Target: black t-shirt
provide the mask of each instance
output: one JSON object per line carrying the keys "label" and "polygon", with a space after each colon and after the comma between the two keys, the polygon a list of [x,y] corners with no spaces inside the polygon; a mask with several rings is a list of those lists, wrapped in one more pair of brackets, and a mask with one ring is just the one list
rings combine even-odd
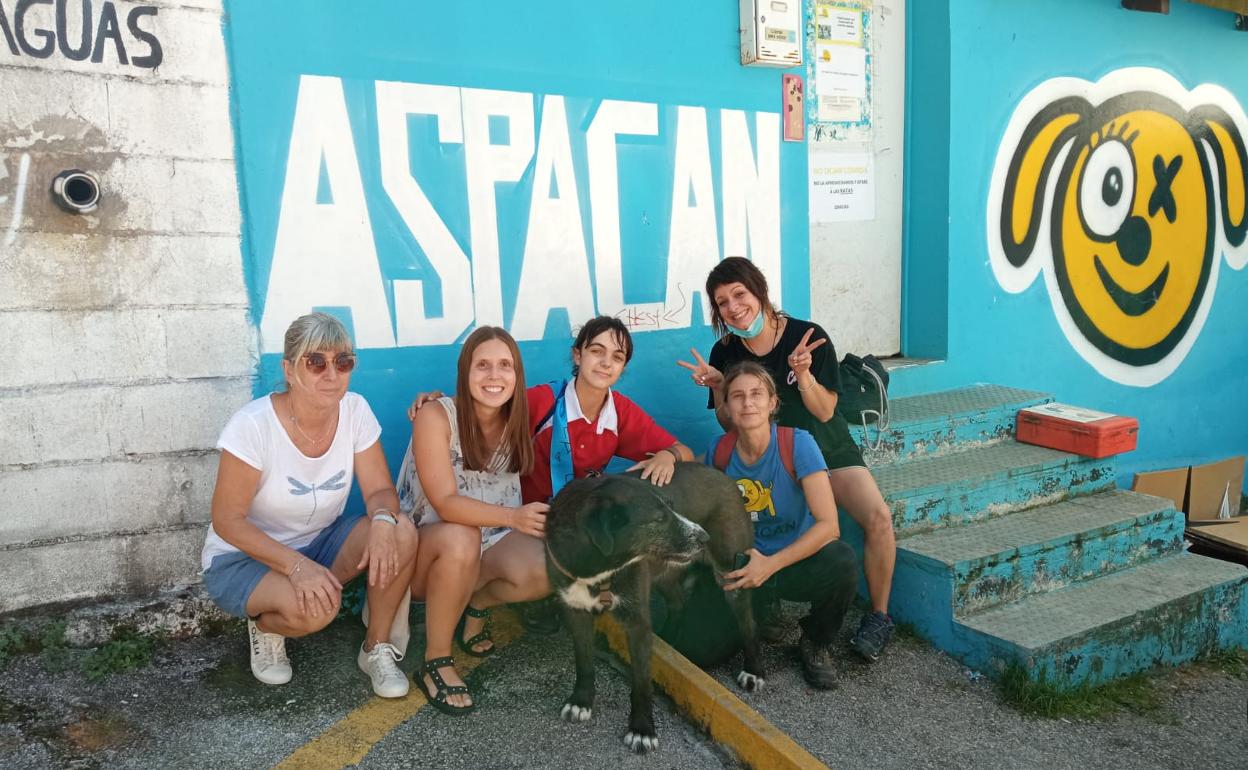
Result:
{"label": "black t-shirt", "polygon": [[[788,364],[788,357],[801,341],[808,330],[814,330],[807,344],[823,339],[829,340],[811,352],[812,363],[810,370],[817,382],[829,390],[840,394],[841,387],[837,354],[828,335],[818,324],[786,316],[787,322],[778,343],[764,356],[754,355],[739,337],[729,334],[719,340],[711,350],[708,364],[725,374],[738,362],[749,361],[761,364],[775,380],[780,403],[776,421],[780,425],[805,429],[813,435],[830,469],[864,464],[860,453],[849,432],[848,423],[837,413],[826,422],[820,422],[806,407],[797,388],[796,378]],[[708,392],[708,408],[714,409],[714,394]]]}

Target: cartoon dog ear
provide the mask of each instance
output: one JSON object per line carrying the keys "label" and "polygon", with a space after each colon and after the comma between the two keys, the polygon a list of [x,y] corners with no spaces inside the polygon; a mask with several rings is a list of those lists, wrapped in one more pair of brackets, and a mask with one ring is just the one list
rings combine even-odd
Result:
{"label": "cartoon dog ear", "polygon": [[1225,237],[1232,248],[1242,246],[1248,233],[1248,151],[1238,125],[1222,108],[1212,105],[1203,105],[1192,111],[1190,130],[1197,140],[1203,139],[1213,151],[1216,160],[1218,180],[1218,189],[1209,191],[1211,195],[1217,195]]}
{"label": "cartoon dog ear", "polygon": [[1059,151],[1081,130],[1092,109],[1091,104],[1084,98],[1071,96],[1052,101],[1037,113],[1026,126],[1018,140],[1007,170],[1001,198],[999,235],[1004,255],[1012,267],[1022,267],[1032,255],[1046,203],[1045,198],[1048,179]]}

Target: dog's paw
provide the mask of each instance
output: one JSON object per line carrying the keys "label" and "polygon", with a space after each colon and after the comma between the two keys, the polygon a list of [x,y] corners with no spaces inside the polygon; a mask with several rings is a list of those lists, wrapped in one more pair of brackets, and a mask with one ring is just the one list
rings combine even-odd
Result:
{"label": "dog's paw", "polygon": [[736,679],[737,683],[745,692],[758,692],[763,689],[766,680],[761,676],[749,673],[743,670],[738,673]]}
{"label": "dog's paw", "polygon": [[632,751],[639,754],[646,753],[650,751],[657,750],[659,744],[657,735],[645,735],[630,730],[624,737],[622,742]]}
{"label": "dog's paw", "polygon": [[592,716],[592,707],[588,706],[579,706],[567,701],[564,705],[561,712],[561,718],[565,721],[574,723],[585,722],[589,720]]}

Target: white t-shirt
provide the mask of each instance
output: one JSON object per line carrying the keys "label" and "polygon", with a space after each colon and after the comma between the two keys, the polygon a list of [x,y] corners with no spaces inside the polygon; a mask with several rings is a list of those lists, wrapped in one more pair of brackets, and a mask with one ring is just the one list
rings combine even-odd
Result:
{"label": "white t-shirt", "polygon": [[[224,428],[216,445],[261,472],[260,482],[247,514],[249,521],[276,541],[295,549],[308,544],[343,512],[353,480],[354,455],[372,446],[380,437],[381,427],[367,403],[360,395],[348,391],[339,403],[339,419],[330,448],[322,457],[309,458],[298,450],[280,423],[269,395],[254,400],[238,411]],[[216,555],[239,551],[221,539],[210,524],[201,557],[202,568],[206,570]]]}

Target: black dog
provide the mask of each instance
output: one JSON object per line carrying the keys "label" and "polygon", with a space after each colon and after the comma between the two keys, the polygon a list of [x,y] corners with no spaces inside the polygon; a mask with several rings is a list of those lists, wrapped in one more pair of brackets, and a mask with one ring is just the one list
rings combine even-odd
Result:
{"label": "black dog", "polygon": [[[705,554],[718,572],[731,571],[736,554],[752,547],[753,529],[736,484],[715,469],[695,463],[679,463],[671,484],[660,488],[632,476],[609,475],[572,481],[553,499],[547,522],[547,569],[552,587],[564,608],[565,621],[573,637],[576,662],[576,680],[573,692],[562,708],[562,719],[583,722],[591,717],[595,691],[593,660],[593,614],[616,609],[625,622],[632,665],[631,711],[625,745],[638,753],[658,748],[652,714],[650,592],[652,581],[672,568],[685,566]],[[736,680],[746,690],[756,690],[764,681],[749,591],[734,591],[731,600],[745,644],[745,663]]]}

